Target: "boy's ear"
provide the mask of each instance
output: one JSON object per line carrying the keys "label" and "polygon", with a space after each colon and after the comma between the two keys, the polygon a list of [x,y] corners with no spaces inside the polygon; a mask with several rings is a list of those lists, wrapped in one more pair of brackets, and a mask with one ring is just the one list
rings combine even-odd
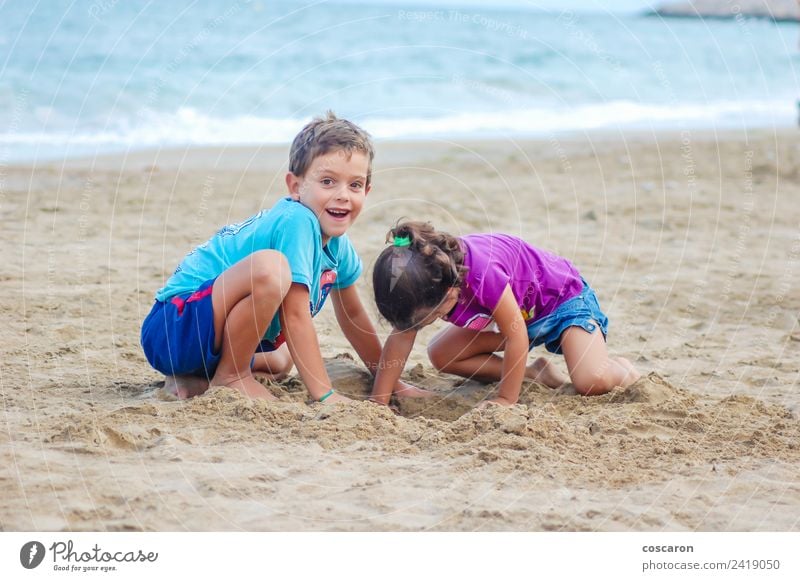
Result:
{"label": "boy's ear", "polygon": [[372,187],[372,186],[371,182],[370,184],[367,184],[365,188],[365,196],[368,195]]}
{"label": "boy's ear", "polygon": [[299,200],[299,193],[301,182],[301,178],[300,178],[291,172],[287,172],[285,179],[288,191],[291,197],[295,200]]}

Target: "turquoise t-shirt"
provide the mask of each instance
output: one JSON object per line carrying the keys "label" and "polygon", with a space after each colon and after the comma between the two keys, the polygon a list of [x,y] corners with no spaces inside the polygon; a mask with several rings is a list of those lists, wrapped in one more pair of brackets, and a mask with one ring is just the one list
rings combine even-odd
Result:
{"label": "turquoise t-shirt", "polygon": [[[299,202],[285,197],[269,210],[264,210],[241,222],[223,227],[206,242],[190,252],[179,265],[164,287],[157,291],[155,299],[164,302],[177,295],[195,291],[205,282],[215,278],[236,263],[256,251],[270,249],[283,253],[286,257],[292,273],[292,281],[306,286],[309,290],[311,315],[315,316],[321,309],[331,289],[347,288],[356,282],[363,269],[362,263],[346,235],[331,238],[323,248],[319,221],[313,212]],[[277,313],[263,337],[273,342],[281,331]]]}

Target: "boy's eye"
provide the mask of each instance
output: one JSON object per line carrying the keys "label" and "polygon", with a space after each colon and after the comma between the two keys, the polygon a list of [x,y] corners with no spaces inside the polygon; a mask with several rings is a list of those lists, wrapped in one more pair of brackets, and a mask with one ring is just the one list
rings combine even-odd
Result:
{"label": "boy's eye", "polygon": [[331,185],[335,182],[330,178],[323,178],[321,181],[322,184],[327,186],[330,185]]}
{"label": "boy's eye", "polygon": [[360,182],[355,182],[351,184],[351,188],[355,189],[359,189],[363,188],[363,184]]}

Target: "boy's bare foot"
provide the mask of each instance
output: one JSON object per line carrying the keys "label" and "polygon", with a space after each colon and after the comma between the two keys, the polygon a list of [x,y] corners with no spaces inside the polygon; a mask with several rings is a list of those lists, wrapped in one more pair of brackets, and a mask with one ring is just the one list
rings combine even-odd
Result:
{"label": "boy's bare foot", "polygon": [[641,378],[641,375],[629,360],[622,357],[618,357],[614,360],[619,364],[626,370],[627,370],[627,374],[624,378],[622,382],[622,387],[626,387],[631,385]]}
{"label": "boy's bare foot", "polygon": [[201,377],[182,375],[176,376],[165,376],[165,381],[164,390],[180,399],[186,399],[200,395],[207,391],[210,383],[205,379]]}
{"label": "boy's bare foot", "polygon": [[527,366],[526,371],[526,378],[537,382],[554,389],[562,386],[569,381],[568,377],[562,372],[550,361],[543,357],[539,357],[534,362]]}
{"label": "boy's bare foot", "polygon": [[278,400],[268,389],[267,389],[250,375],[239,377],[228,378],[218,377],[215,375],[211,382],[211,386],[221,386],[228,387],[235,390],[252,399]]}

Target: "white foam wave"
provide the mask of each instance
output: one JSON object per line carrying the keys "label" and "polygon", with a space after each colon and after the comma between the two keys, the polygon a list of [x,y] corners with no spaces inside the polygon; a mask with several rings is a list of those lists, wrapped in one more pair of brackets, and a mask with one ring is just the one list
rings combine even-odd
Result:
{"label": "white foam wave", "polygon": [[[788,126],[794,123],[796,108],[794,101],[788,99],[779,101],[724,101],[702,104],[645,104],[623,101],[559,108],[539,108],[498,112],[444,114],[437,117],[371,118],[357,119],[377,139],[411,139],[436,136],[465,137],[531,135],[568,131],[641,127],[671,128]],[[295,118],[267,118],[252,116],[239,116],[228,119],[207,116],[191,108],[182,108],[174,114],[142,114],[108,128],[97,130],[15,132],[0,134],[0,143],[9,146],[35,146],[42,149],[70,147],[115,147],[138,148],[175,145],[253,145],[289,142],[307,119]]]}
{"label": "white foam wave", "polygon": [[737,102],[729,101],[698,105],[652,105],[621,101],[559,109],[529,109],[494,113],[460,114],[431,119],[378,119],[363,123],[377,137],[397,139],[437,135],[526,134],[537,134],[599,129],[610,129],[638,127],[672,128],[785,126],[793,123],[795,118],[795,103],[788,99],[784,101],[764,102]]}

